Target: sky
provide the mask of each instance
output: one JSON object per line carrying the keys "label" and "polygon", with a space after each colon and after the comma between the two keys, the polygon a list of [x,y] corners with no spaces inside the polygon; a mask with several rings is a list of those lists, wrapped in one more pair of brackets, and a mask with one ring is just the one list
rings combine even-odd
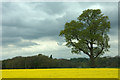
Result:
{"label": "sky", "polygon": [[82,54],[80,55],[71,53],[71,49],[66,47],[65,45],[65,41],[64,37],[60,37],[59,35],[60,31],[64,29],[64,25],[66,22],[70,22],[72,20],[77,20],[77,18],[84,10],[89,9],[101,9],[102,13],[107,16],[109,17],[111,24],[111,28],[109,34],[110,39],[109,43],[111,46],[110,51],[103,55],[104,56],[117,56],[118,54],[118,3],[116,2],[69,2],[3,2],[2,5],[2,59],[6,59],[15,57],[16,56],[31,56],[41,54],[48,56],[52,55],[54,59],[55,58],[66,58],[66,59],[82,57],[88,57],[84,54]]}

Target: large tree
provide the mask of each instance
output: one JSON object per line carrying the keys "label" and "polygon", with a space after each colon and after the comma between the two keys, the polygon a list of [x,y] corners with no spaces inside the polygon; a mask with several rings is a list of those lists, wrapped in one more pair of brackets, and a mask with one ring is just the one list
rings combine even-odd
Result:
{"label": "large tree", "polygon": [[78,20],[73,20],[70,22],[66,22],[64,28],[64,30],[61,30],[60,35],[60,36],[64,36],[67,43],[66,46],[70,47],[71,49],[72,47],[72,53],[76,53],[78,54],[83,53],[89,56],[90,60],[90,66],[92,67],[96,67],[95,63],[95,59],[106,52],[107,51],[109,51],[110,45],[108,44],[109,38],[109,36],[107,35],[109,31],[110,27],[110,22],[108,16],[103,15],[100,9],[87,9],[89,10],[84,10],[82,14],[76,19]]}

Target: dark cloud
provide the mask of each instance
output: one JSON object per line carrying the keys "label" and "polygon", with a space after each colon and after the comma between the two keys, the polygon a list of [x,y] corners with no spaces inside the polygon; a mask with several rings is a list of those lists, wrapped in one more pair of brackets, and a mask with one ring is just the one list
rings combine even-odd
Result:
{"label": "dark cloud", "polygon": [[[31,46],[38,45],[37,43],[31,42],[30,41],[39,39],[46,37],[47,37],[51,40],[54,40],[61,44],[64,42],[64,38],[60,37],[59,38],[59,34],[60,30],[64,29],[64,25],[66,22],[70,22],[72,20],[76,20],[78,16],[82,13],[83,10],[91,8],[100,8],[105,15],[107,15],[110,19],[111,24],[111,28],[110,33],[109,31],[110,36],[116,36],[114,39],[116,39],[117,35],[118,21],[117,22],[118,17],[117,12],[118,14],[117,7],[117,3],[107,3],[107,6],[106,3],[81,3],[77,2],[72,3],[62,2],[43,2],[35,3],[37,2],[22,3],[10,2],[6,2],[2,4],[2,14],[3,12],[2,19],[2,28],[3,48],[4,46],[6,47],[11,44],[12,44],[16,46],[16,48],[21,47],[27,47]],[[30,40],[28,41],[30,42],[22,42],[22,40]],[[65,52],[67,52],[66,50]],[[57,54],[56,55],[57,57]]]}
{"label": "dark cloud", "polygon": [[32,42],[18,42],[20,43],[16,43],[16,47],[23,47],[21,48],[26,47],[32,46],[39,45],[39,44]]}
{"label": "dark cloud", "polygon": [[57,14],[61,14],[65,11],[66,7],[63,2],[58,2],[60,3],[56,2],[45,2],[41,3],[36,3],[38,4],[34,3],[36,4],[33,3],[32,6],[34,4],[35,6],[34,7],[35,10],[41,11],[41,10],[46,12],[47,14],[52,15]]}
{"label": "dark cloud", "polygon": [[11,37],[13,38],[9,37],[5,37],[3,38],[2,39],[2,46],[5,47],[3,46],[8,46],[10,44],[16,44],[16,43],[21,41],[21,39],[16,37]]}

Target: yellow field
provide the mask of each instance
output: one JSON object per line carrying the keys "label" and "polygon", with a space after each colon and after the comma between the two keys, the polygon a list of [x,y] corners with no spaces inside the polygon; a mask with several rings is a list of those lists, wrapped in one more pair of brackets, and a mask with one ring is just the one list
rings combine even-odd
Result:
{"label": "yellow field", "polygon": [[87,68],[86,69],[76,68],[68,69],[69,68],[65,69],[16,69],[6,70],[2,70],[2,78],[118,78],[118,69],[116,68],[117,69],[113,68],[97,68],[93,69]]}

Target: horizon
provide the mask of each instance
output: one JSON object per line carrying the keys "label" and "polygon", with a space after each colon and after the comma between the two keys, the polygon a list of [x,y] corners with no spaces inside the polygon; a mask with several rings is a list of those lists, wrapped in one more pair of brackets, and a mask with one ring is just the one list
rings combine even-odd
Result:
{"label": "horizon", "polygon": [[101,2],[75,2],[71,3],[67,2],[24,2],[20,3],[12,2],[4,2],[2,5],[2,45],[3,49],[2,53],[2,57],[0,60],[12,58],[18,56],[32,56],[38,54],[40,54],[48,56],[52,55],[56,58],[58,59],[61,58],[68,59],[66,58],[71,58],[88,57],[84,54],[78,55],[77,54],[73,54],[71,53],[71,49],[66,47],[64,37],[60,37],[59,34],[62,29],[63,31],[64,25],[66,22],[70,22],[72,20],[76,20],[77,18],[84,10],[89,9],[101,9],[102,13],[107,16],[109,17],[111,24],[111,28],[109,34],[110,40],[109,42],[111,46],[110,51],[111,52],[105,52],[107,53],[102,56],[109,56],[113,57],[118,55],[118,3],[116,2],[107,2],[107,4],[106,6],[106,2],[99,3]]}
{"label": "horizon", "polygon": [[[0,61],[2,61],[12,59],[20,57],[24,58],[37,56],[40,55],[45,56],[47,55],[39,54],[38,55],[26,56],[16,56],[14,57],[1,60]],[[87,57],[80,57],[68,58],[54,58],[54,56],[52,54],[52,59],[67,59],[65,60],[76,59],[83,58],[90,59]],[[108,57],[112,58],[116,57],[120,57],[119,55],[113,57],[111,56],[103,56],[98,58],[104,58],[105,57],[110,58]],[[50,58],[50,56],[48,56],[46,57]]]}

